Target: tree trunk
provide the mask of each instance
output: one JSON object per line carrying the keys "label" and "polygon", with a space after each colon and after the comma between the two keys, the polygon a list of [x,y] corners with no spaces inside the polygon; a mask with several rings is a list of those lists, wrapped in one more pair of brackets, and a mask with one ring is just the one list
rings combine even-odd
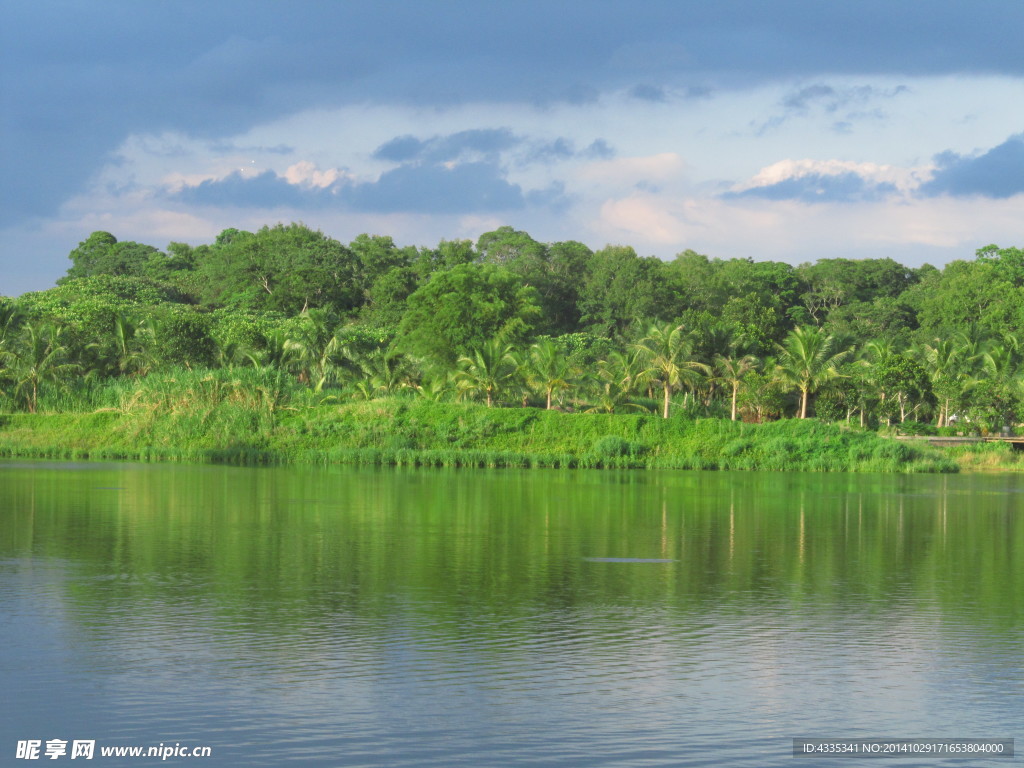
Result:
{"label": "tree trunk", "polygon": [[552,389],[548,387],[546,394],[546,409],[549,410],[552,408]]}
{"label": "tree trunk", "polygon": [[804,420],[807,416],[808,394],[808,388],[801,388],[801,411],[800,418]]}
{"label": "tree trunk", "polygon": [[737,402],[738,386],[738,382],[734,382],[733,385],[732,400],[731,415],[731,419],[736,422],[737,414]]}
{"label": "tree trunk", "polygon": [[664,386],[664,399],[663,418],[668,420],[669,416],[670,394],[670,387],[667,383]]}

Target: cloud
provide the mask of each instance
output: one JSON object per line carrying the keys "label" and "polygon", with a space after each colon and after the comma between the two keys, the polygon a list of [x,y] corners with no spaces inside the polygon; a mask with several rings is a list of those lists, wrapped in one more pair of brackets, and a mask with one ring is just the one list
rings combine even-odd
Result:
{"label": "cloud", "polygon": [[730,198],[757,197],[770,200],[797,200],[808,203],[829,202],[854,202],[877,201],[897,191],[894,185],[885,183],[873,183],[852,171],[839,174],[811,174],[800,177],[789,178],[774,184],[755,187],[736,193],[726,193],[723,197]]}
{"label": "cloud", "polygon": [[371,155],[375,160],[406,164],[451,164],[469,161],[498,164],[504,157],[521,166],[537,163],[546,164],[577,158],[605,158],[614,155],[614,151],[605,139],[597,139],[582,150],[577,150],[574,140],[564,136],[549,140],[537,140],[518,135],[508,128],[485,128],[468,130],[422,139],[412,135],[398,136],[377,147]]}
{"label": "cloud", "polygon": [[[0,190],[0,214],[9,220],[49,211],[79,191],[128,133],[174,131],[216,139],[305,110],[371,103],[403,104],[431,108],[499,100],[507,104],[594,103],[602,94],[633,87],[637,99],[675,95],[683,82],[742,87],[820,75],[865,76],[897,71],[909,77],[969,73],[1020,76],[1024,71],[1016,36],[1024,21],[1024,4],[979,0],[975,3],[935,0],[924,13],[916,4],[880,2],[842,4],[784,0],[769,4],[727,0],[699,7],[666,0],[637,4],[572,2],[552,4],[534,0],[505,4],[403,4],[398,14],[376,3],[300,3],[283,12],[276,4],[231,0],[139,4],[136,0],[107,0],[100,15],[87,4],[61,3],[57,14],[50,3],[9,3],[0,53],[0,90],[6,150],[0,157],[0,174],[9,179],[32,179]],[[153,45],[153,30],[159,30],[161,45]]]}
{"label": "cloud", "polygon": [[638,84],[629,90],[628,95],[632,98],[644,101],[659,103],[665,102],[667,99],[664,87],[647,84]]}
{"label": "cloud", "polygon": [[521,209],[526,204],[520,185],[508,183],[498,165],[486,162],[459,163],[450,168],[440,164],[428,165],[403,165],[382,174],[377,181],[354,185],[339,191],[342,196],[356,210],[380,212],[409,212],[443,214],[479,213],[492,211]]}
{"label": "cloud", "polygon": [[919,181],[916,170],[874,164],[834,160],[820,161],[806,159],[797,161],[785,160],[764,168],[750,180],[721,195],[724,200],[750,198],[779,201],[788,200],[810,203],[834,203],[873,202],[883,200],[894,195],[911,193]]}
{"label": "cloud", "polygon": [[207,179],[194,186],[184,186],[169,196],[178,201],[199,206],[267,208],[317,206],[324,205],[327,201],[322,190],[291,183],[286,179],[269,170],[254,176],[248,176],[239,170],[221,179]]}
{"label": "cloud", "polygon": [[981,154],[964,156],[950,151],[935,156],[936,169],[930,181],[921,185],[920,192],[926,196],[950,195],[955,197],[976,196],[995,198],[1007,198],[1024,192],[1024,132],[1010,137],[1003,143]]}
{"label": "cloud", "polygon": [[831,99],[836,96],[836,92],[833,87],[823,84],[816,84],[802,88],[796,92],[790,94],[783,99],[782,105],[789,110],[806,111],[812,103],[818,103],[825,99]]}
{"label": "cloud", "polygon": [[377,148],[373,154],[374,159],[401,162],[419,161],[434,163],[441,163],[453,161],[469,155],[494,159],[500,153],[523,143],[523,138],[515,136],[507,127],[497,129],[471,129],[444,136],[439,136],[424,140],[409,135],[397,137]]}
{"label": "cloud", "polygon": [[762,135],[797,117],[810,117],[818,115],[837,116],[832,125],[832,130],[838,133],[850,133],[855,123],[870,120],[885,119],[887,112],[879,107],[867,106],[880,101],[887,101],[911,91],[906,85],[897,85],[886,89],[869,85],[854,85],[834,86],[822,82],[800,87],[784,95],[779,104],[782,108],[782,113],[773,115],[760,123],[752,122],[755,134]]}
{"label": "cloud", "polygon": [[519,210],[529,206],[564,207],[567,201],[563,186],[556,182],[543,189],[524,190],[520,185],[509,181],[503,168],[492,162],[435,163],[431,164],[406,163],[384,172],[374,181],[360,181],[340,169],[321,170],[307,160],[290,166],[282,175],[269,171],[252,175],[240,170],[223,177],[190,184],[188,179],[179,177],[163,191],[165,198],[190,205],[270,209],[284,207],[320,210],[357,211],[386,214],[392,213],[441,214],[476,214]]}

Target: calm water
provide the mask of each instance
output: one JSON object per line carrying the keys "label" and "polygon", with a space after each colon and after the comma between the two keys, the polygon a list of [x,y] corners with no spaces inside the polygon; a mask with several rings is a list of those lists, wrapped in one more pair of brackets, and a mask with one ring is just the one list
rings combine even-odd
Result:
{"label": "calm water", "polygon": [[[1020,756],[1024,739],[1024,476],[929,477],[726,473],[319,470],[9,462],[0,465],[0,764],[14,764],[18,739],[94,739],[99,746],[175,744],[213,747],[212,760],[166,760],[166,765],[513,766],[860,765],[859,760],[794,760],[793,737],[928,737],[1017,738]],[[1016,760],[900,760],[895,765],[1020,765]],[[92,764],[156,764],[159,760],[99,759]]]}

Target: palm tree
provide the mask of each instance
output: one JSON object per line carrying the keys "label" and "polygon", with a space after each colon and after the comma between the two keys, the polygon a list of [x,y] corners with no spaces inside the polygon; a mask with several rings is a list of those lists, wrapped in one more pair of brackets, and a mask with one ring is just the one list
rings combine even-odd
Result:
{"label": "palm tree", "polygon": [[326,311],[318,309],[306,309],[300,315],[302,323],[296,334],[288,339],[285,345],[291,352],[298,368],[300,381],[311,384],[316,392],[320,392],[324,386],[331,378],[338,364],[338,355],[343,352],[343,345],[336,334],[332,333],[332,319]]}
{"label": "palm tree", "polygon": [[750,354],[739,357],[726,357],[720,354],[715,357],[716,366],[719,372],[718,380],[730,385],[732,390],[731,401],[731,418],[734,422],[737,418],[737,402],[738,392],[745,376],[752,371],[756,370],[759,363],[758,358]]}
{"label": "palm tree", "polygon": [[456,385],[461,393],[484,393],[488,408],[492,406],[495,399],[505,387],[512,383],[516,376],[517,372],[512,345],[495,338],[490,340],[458,359],[458,369],[455,375]]}
{"label": "palm tree", "polygon": [[2,353],[8,367],[8,373],[15,386],[15,391],[24,397],[27,409],[33,414],[37,411],[40,386],[48,382],[59,382],[80,368],[77,364],[65,362],[67,348],[60,343],[63,327],[44,322],[26,323],[16,343]]}
{"label": "palm tree", "polygon": [[412,373],[410,369],[408,358],[396,350],[379,348],[365,354],[352,357],[362,380],[368,385],[369,391],[375,394],[386,395],[394,394],[401,389],[412,385]]}
{"label": "palm tree", "polygon": [[779,354],[777,359],[776,374],[783,382],[798,389],[801,397],[800,418],[806,418],[810,395],[817,391],[825,383],[840,376],[837,366],[849,355],[849,350],[836,350],[835,338],[820,328],[813,326],[803,326],[795,329],[788,334],[782,345],[776,345]]}
{"label": "palm tree", "polygon": [[145,319],[140,320],[119,312],[114,315],[113,322],[112,337],[114,345],[112,362],[120,375],[144,375],[154,361],[152,350],[154,342],[153,329]]}
{"label": "palm tree", "polygon": [[590,413],[614,413],[620,410],[645,410],[643,406],[633,402],[629,398],[636,388],[644,384],[637,356],[631,356],[613,351],[608,360],[599,360],[594,378],[599,384],[593,403],[585,412]]}
{"label": "palm tree", "polygon": [[263,349],[258,353],[258,368],[271,369],[287,372],[293,372],[297,364],[300,350],[292,341],[284,330],[277,329],[265,336]]}
{"label": "palm tree", "polygon": [[655,324],[650,327],[646,337],[641,340],[637,347],[642,353],[647,363],[646,374],[661,386],[663,391],[663,418],[669,418],[670,399],[672,392],[687,384],[694,385],[700,378],[702,374],[710,374],[710,367],[694,359],[692,338],[681,325],[675,326],[668,324],[661,326]]}
{"label": "palm tree", "polygon": [[578,374],[578,370],[572,365],[557,344],[552,339],[543,339],[531,346],[526,360],[525,373],[527,382],[535,391],[544,393],[546,401],[546,410],[553,408],[553,395],[556,390],[564,391],[570,388],[572,379]]}
{"label": "palm tree", "polygon": [[981,360],[983,375],[991,383],[993,394],[993,406],[1002,423],[994,426],[1008,426],[1013,418],[1017,400],[1021,389],[1021,378],[1018,351],[1021,345],[1019,340],[1014,334],[1003,334],[1002,342],[990,344],[982,356]]}
{"label": "palm tree", "polygon": [[918,354],[931,381],[933,391],[939,399],[937,426],[942,427],[948,422],[951,401],[964,387],[966,377],[960,371],[960,361],[965,350],[963,342],[955,337],[945,339],[935,338],[932,344],[923,344],[918,350]]}

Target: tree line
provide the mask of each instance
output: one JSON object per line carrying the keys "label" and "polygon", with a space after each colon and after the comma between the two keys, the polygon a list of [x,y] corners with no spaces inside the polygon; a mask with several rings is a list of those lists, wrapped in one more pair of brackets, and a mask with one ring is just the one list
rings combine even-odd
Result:
{"label": "tree line", "polygon": [[361,235],[347,245],[295,222],[248,232],[226,229],[209,245],[170,244],[165,251],[96,231],[69,253],[71,266],[53,289],[0,300],[0,401],[7,410],[73,407],[76,394],[111,380],[162,374],[182,366],[195,369],[248,367],[283,373],[323,396],[371,398],[404,393],[438,399],[477,399],[489,405],[518,405],[609,412],[650,409],[668,417],[672,409],[750,421],[813,416],[868,425],[897,422],[996,430],[1020,420],[1024,406],[1024,250],[986,246],[968,260],[910,269],[890,259],[825,258],[799,266],[751,259],[715,259],[687,250],[669,261],[640,256],[629,246],[608,246],[595,252],[579,242],[542,243],[508,226],[483,234],[477,241],[443,240],[435,247],[398,247],[390,237]]}

